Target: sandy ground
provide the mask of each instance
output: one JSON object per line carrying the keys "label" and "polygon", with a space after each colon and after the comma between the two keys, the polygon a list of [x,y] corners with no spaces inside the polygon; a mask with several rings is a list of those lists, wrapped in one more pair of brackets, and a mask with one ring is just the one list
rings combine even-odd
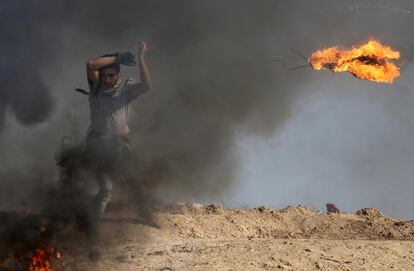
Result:
{"label": "sandy ground", "polygon": [[131,215],[109,212],[104,220],[99,223],[99,231],[100,241],[85,250],[82,240],[65,248],[59,261],[54,264],[63,270],[216,270],[414,270],[414,222],[388,218],[375,209],[363,209],[354,214],[323,214],[304,207],[290,207],[280,210],[272,210],[267,208],[245,209],[223,209],[217,206],[199,206],[188,204],[173,207],[166,211],[155,213],[155,219],[161,225],[160,229],[143,225],[138,219],[131,219]]}

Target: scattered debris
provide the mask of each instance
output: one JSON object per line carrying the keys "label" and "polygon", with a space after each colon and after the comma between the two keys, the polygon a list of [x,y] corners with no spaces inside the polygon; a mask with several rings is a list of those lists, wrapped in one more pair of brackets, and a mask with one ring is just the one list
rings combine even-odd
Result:
{"label": "scattered debris", "polygon": [[207,213],[212,214],[219,214],[223,212],[223,211],[222,207],[216,204],[210,204],[212,205],[207,205],[205,208],[207,212]]}
{"label": "scattered debris", "polygon": [[327,213],[340,213],[340,211],[336,206],[335,204],[331,203],[327,203],[326,206],[327,210]]}
{"label": "scattered debris", "polygon": [[320,259],[321,259],[334,262],[339,263],[344,263],[341,261],[330,258],[324,257],[320,257]]}
{"label": "scattered debris", "polygon": [[152,251],[154,252],[150,252],[146,255],[151,256],[160,256],[165,254],[165,252],[163,251]]}

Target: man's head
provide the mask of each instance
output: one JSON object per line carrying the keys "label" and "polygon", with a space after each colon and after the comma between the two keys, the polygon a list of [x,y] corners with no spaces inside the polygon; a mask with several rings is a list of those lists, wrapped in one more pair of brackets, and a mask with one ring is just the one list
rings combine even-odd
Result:
{"label": "man's head", "polygon": [[118,80],[119,76],[120,68],[120,64],[118,63],[113,63],[108,65],[107,65],[99,69],[99,80],[101,85],[105,88],[110,88],[114,87]]}

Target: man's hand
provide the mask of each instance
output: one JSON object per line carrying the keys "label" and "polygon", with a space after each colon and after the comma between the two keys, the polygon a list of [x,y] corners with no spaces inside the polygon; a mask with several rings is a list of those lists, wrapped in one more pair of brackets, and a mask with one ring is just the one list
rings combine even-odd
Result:
{"label": "man's hand", "polygon": [[147,50],[147,46],[146,42],[142,41],[138,41],[137,43],[138,51],[138,56],[139,58],[143,58],[145,55]]}
{"label": "man's hand", "polygon": [[116,62],[117,60],[120,64],[128,66],[135,66],[136,64],[135,58],[133,54],[130,52],[126,52],[124,53],[120,53],[116,54]]}
{"label": "man's hand", "polygon": [[136,84],[135,91],[132,92],[134,93],[131,97],[131,101],[137,97],[141,92],[141,94],[151,89],[152,85],[151,80],[151,76],[148,68],[145,62],[144,57],[146,53],[147,49],[147,44],[143,41],[138,41],[137,44],[138,54],[138,62],[141,81],[140,83]]}

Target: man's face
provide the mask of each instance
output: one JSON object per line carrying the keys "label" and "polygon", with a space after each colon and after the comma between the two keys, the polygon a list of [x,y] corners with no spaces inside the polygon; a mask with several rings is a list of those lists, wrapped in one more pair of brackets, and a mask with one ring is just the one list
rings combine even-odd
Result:
{"label": "man's face", "polygon": [[99,78],[100,76],[100,82],[103,87],[107,88],[111,88],[117,83],[119,74],[117,70],[113,68],[104,68],[104,69],[100,71]]}

